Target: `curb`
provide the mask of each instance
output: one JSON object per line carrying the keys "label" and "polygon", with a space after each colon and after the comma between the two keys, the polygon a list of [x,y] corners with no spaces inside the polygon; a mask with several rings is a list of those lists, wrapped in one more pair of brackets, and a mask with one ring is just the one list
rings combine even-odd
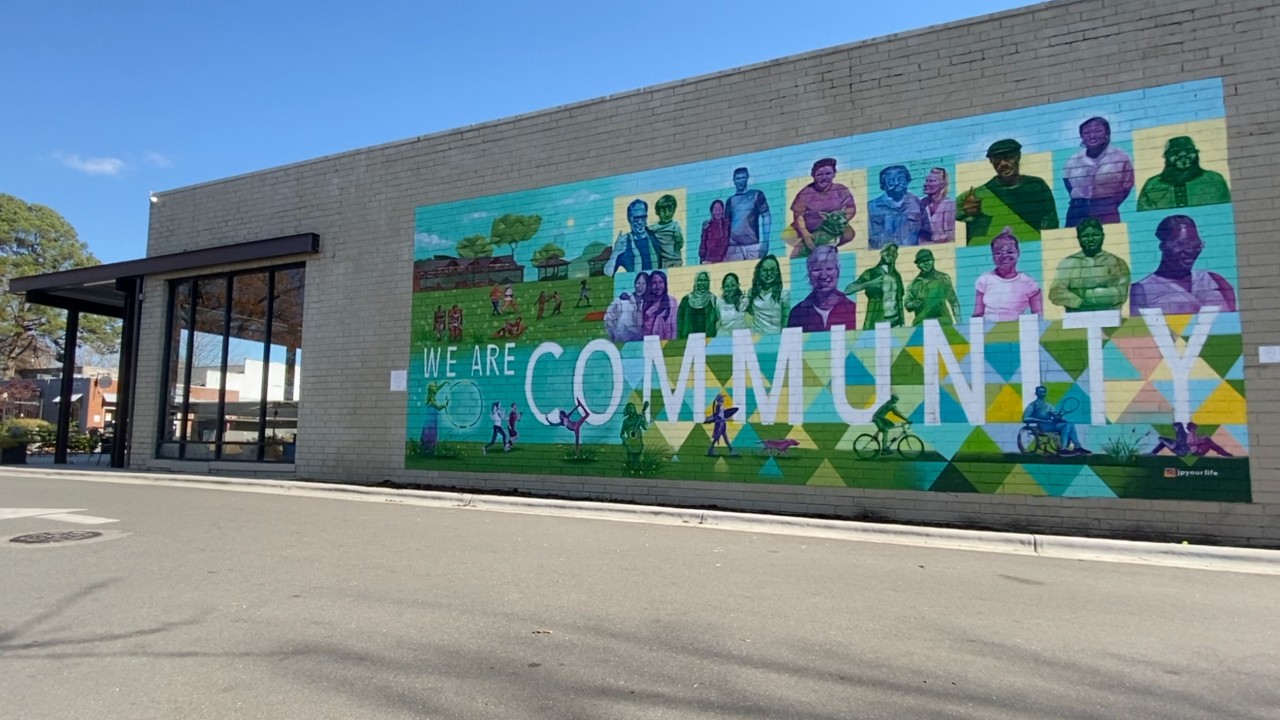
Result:
{"label": "curb", "polygon": [[1141,564],[1194,569],[1280,575],[1280,551],[1247,548],[1225,547],[900,525],[698,509],[491,495],[458,492],[384,488],[373,486],[184,474],[35,469],[6,466],[0,471],[20,477],[66,479],[99,482],[201,488],[397,504],[659,524],[876,543],[1035,556],[1060,559]]}

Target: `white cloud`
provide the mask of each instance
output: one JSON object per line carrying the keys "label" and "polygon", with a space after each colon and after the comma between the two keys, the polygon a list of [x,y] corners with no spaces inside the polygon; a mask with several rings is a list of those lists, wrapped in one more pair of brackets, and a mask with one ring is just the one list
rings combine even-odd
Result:
{"label": "white cloud", "polygon": [[115,176],[120,174],[126,167],[125,161],[119,158],[111,157],[83,157],[74,153],[55,152],[53,156],[64,165],[68,167],[90,175],[100,175]]}
{"label": "white cloud", "polygon": [[575,193],[571,196],[557,202],[558,205],[573,205],[598,200],[603,196],[587,191],[585,188]]}
{"label": "white cloud", "polygon": [[434,233],[423,232],[419,232],[414,235],[415,248],[415,252],[420,253],[429,253],[433,251],[448,248],[453,248],[454,244]]}
{"label": "white cloud", "polygon": [[480,211],[464,215],[464,220],[472,221],[492,217],[494,214],[490,212]]}
{"label": "white cloud", "polygon": [[143,161],[148,165],[155,168],[167,168],[172,167],[173,161],[170,157],[155,151],[147,151],[143,156]]}

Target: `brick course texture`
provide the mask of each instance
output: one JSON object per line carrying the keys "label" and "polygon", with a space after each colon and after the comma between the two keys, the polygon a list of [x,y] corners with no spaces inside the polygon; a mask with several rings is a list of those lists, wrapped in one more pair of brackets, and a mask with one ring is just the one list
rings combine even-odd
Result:
{"label": "brick course texture", "polygon": [[[322,252],[306,260],[305,358],[294,475],[301,478],[369,484],[387,482],[564,497],[803,514],[914,523],[952,524],[1078,535],[1139,537],[1280,546],[1280,365],[1258,364],[1258,345],[1280,344],[1279,267],[1271,231],[1280,224],[1271,163],[1279,155],[1280,57],[1274,49],[1280,5],[1272,0],[1060,0],[1000,14],[863,42],[161,193],[150,214],[149,256],[307,232],[320,234]],[[799,144],[1185,82],[1221,78],[1225,100],[1247,390],[1252,503],[1045,497],[567,476],[451,473],[404,469],[405,394],[388,391],[389,373],[406,367],[410,344],[415,207],[634,172]],[[146,280],[132,466],[175,470],[183,464],[153,459],[161,402],[167,277]],[[773,209],[775,232],[791,218],[782,207]],[[245,470],[273,477],[280,466],[252,466]],[[229,464],[204,463],[200,471],[231,472]]]}

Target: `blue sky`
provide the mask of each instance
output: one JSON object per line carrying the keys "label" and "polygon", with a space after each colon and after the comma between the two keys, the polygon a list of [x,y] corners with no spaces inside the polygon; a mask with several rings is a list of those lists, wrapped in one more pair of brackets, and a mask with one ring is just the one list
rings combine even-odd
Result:
{"label": "blue sky", "polygon": [[21,0],[5,8],[7,72],[0,73],[0,88],[7,105],[0,133],[0,191],[62,212],[101,260],[111,262],[145,255],[149,192],[169,189],[860,40],[1030,4],[1021,0],[917,1],[905,13],[896,4],[823,3],[810,15],[799,5],[755,1],[693,3],[656,0],[632,7],[599,2],[453,4],[412,2],[242,2],[202,3],[121,0],[105,3]]}

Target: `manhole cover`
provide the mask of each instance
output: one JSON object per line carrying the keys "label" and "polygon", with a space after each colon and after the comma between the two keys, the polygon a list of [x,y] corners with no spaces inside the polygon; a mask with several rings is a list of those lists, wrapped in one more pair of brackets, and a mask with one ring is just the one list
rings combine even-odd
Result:
{"label": "manhole cover", "polygon": [[10,538],[9,542],[32,545],[47,544],[88,540],[102,537],[103,533],[95,531],[72,530],[74,531],[49,532],[31,533]]}

